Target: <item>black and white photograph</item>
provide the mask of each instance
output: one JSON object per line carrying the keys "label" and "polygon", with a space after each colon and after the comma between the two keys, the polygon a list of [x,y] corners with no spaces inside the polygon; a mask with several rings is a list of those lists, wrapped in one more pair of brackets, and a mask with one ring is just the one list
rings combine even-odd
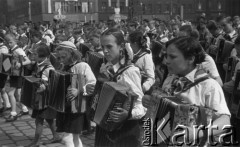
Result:
{"label": "black and white photograph", "polygon": [[240,0],[0,0],[0,147],[152,147],[240,147],[240,141]]}

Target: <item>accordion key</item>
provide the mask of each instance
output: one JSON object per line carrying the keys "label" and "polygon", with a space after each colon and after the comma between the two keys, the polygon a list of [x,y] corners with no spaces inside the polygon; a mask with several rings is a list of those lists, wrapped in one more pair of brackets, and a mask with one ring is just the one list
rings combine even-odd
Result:
{"label": "accordion key", "polygon": [[114,82],[105,82],[102,87],[100,95],[95,108],[95,112],[94,116],[92,120],[93,121],[102,128],[108,131],[113,131],[119,127],[123,123],[119,123],[113,122],[109,115],[110,111],[116,111],[117,108],[122,108],[128,111],[130,114],[132,109],[134,98],[133,96],[127,94],[127,92],[129,89],[124,86],[118,84]]}
{"label": "accordion key", "polygon": [[100,68],[103,62],[104,57],[103,55],[96,52],[90,52],[92,51],[88,52],[87,51],[86,57],[86,61],[89,65],[91,68],[93,72],[96,77],[99,75]]}
{"label": "accordion key", "polygon": [[21,102],[22,103],[28,107],[33,108],[31,109],[41,110],[47,107],[47,93],[46,91],[38,93],[37,90],[39,87],[41,83],[41,78],[37,78],[30,76],[28,77],[24,77],[22,89]]}
{"label": "accordion key", "polygon": [[171,140],[171,136],[178,130],[175,130],[176,126],[181,125],[191,127],[194,125],[202,125],[207,126],[207,125],[212,118],[213,112],[213,110],[208,108],[203,107],[190,104],[189,104],[181,99],[173,96],[169,96],[165,93],[161,93],[156,97],[151,99],[156,103],[149,109],[148,109],[146,117],[151,118],[153,126],[152,125],[153,130],[153,134],[151,139],[153,144],[158,145],[162,143],[172,144]]}
{"label": "accordion key", "polygon": [[[66,100],[68,99],[66,98],[68,89],[70,87],[74,87],[81,91],[82,90],[81,87],[81,76],[77,74],[75,74],[64,72],[51,70],[49,74],[49,98],[48,105],[55,110],[59,112],[72,113],[81,113],[85,111],[86,109],[86,101],[84,101],[82,92],[80,92],[80,93],[77,98],[70,102]],[[67,112],[66,107],[70,107],[70,111],[68,111]],[[77,83],[77,85],[72,84],[74,83]]]}
{"label": "accordion key", "polygon": [[23,69],[22,67],[18,68],[15,67],[17,66],[15,66],[17,62],[22,63],[23,61],[23,56],[21,56],[17,57],[12,55],[13,54],[8,54],[2,53],[0,56],[0,73],[3,73],[8,75],[19,76],[23,76]]}

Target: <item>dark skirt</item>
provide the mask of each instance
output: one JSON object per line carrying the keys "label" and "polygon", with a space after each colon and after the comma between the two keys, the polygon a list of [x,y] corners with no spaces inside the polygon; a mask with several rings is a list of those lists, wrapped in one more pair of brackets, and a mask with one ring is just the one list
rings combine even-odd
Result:
{"label": "dark skirt", "polygon": [[3,89],[5,86],[7,79],[8,75],[1,73],[0,74],[0,82],[1,80],[0,85],[0,89]]}
{"label": "dark skirt", "polygon": [[41,117],[39,118],[48,119],[55,119],[56,117],[57,112],[51,108],[48,107],[48,108],[42,110],[38,110],[34,109],[33,110],[31,117],[34,118]]}
{"label": "dark skirt", "polygon": [[10,76],[10,82],[9,80],[10,86],[10,87],[17,88],[21,88],[22,86],[22,82],[23,78],[20,76]]}
{"label": "dark skirt", "polygon": [[[57,112],[56,123],[57,128],[57,132],[64,132],[68,133],[79,134],[84,130],[84,126],[86,123],[86,115],[83,113],[67,113]],[[69,112],[67,109],[71,109],[66,107],[66,111]]]}
{"label": "dark skirt", "polygon": [[98,126],[96,128],[95,143],[95,147],[136,147],[141,146],[141,129],[139,124],[139,120],[127,120],[123,125],[123,126],[118,129],[111,132],[109,132],[105,130]]}

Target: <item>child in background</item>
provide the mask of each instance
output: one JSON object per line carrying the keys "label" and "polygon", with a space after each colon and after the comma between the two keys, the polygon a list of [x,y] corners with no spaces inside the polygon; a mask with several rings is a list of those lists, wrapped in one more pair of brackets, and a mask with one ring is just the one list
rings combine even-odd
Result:
{"label": "child in background", "polygon": [[[19,117],[23,115],[28,115],[29,113],[27,107],[22,104],[22,110],[17,116],[16,107],[16,100],[19,101],[20,101],[21,92],[22,82],[22,77],[20,76],[10,76],[10,86],[11,90],[8,93],[8,94],[12,108],[12,110],[10,114],[6,120],[6,122],[10,122],[14,121]],[[6,35],[6,41],[7,41],[10,48],[10,50],[9,52],[16,58],[20,58],[21,55],[23,58],[23,62],[21,63],[17,62],[15,66],[20,70],[21,70],[22,66],[24,66],[30,64],[31,62],[22,49],[23,48],[19,48],[17,44],[17,41],[14,35],[13,35],[10,34]],[[16,95],[15,93],[16,91]]]}
{"label": "child in background", "polygon": [[[240,37],[239,35],[235,41],[235,49],[237,53],[236,57],[234,57],[238,60],[238,64],[237,62],[235,69],[234,76],[233,76],[231,81],[224,83],[223,87],[223,91],[224,89],[226,99],[228,99],[229,99],[231,94],[232,94],[234,86],[236,76],[237,72],[240,68],[240,61],[239,63],[240,59]],[[229,100],[225,100],[227,101]]]}
{"label": "child in background", "polygon": [[[8,77],[6,74],[0,73],[0,90],[1,94],[0,97],[0,114],[7,110],[8,110],[12,109],[10,108],[11,106],[9,102],[8,96],[6,92],[4,86],[5,88],[5,84],[7,80],[7,76]],[[7,53],[9,52],[8,48],[4,45],[4,41],[3,37],[0,37],[0,57],[2,53]],[[4,106],[1,99],[3,99],[3,102],[5,102],[5,108]]]}
{"label": "child in background", "polygon": [[[68,92],[66,96],[67,101],[70,102],[77,98],[80,98],[77,95],[82,94],[86,96],[92,94],[96,83],[96,79],[90,67],[87,63],[83,62],[81,62],[81,55],[74,44],[69,41],[65,41],[59,44],[59,45],[56,49],[57,55],[60,59],[60,62],[64,64],[64,69],[63,67],[62,71],[69,72],[75,74],[79,74],[81,77],[80,85],[77,86],[81,89],[79,90],[78,91],[77,87],[69,87]],[[59,112],[58,111],[56,120],[57,128],[57,132],[64,132],[65,134],[63,140],[64,141],[66,146],[69,147],[83,147],[82,142],[80,138],[80,133],[81,133],[86,122],[86,117],[85,112],[81,113],[72,113],[71,111],[71,107],[67,106],[65,106],[66,113]],[[83,105],[86,101],[86,100],[84,96],[82,103]],[[72,85],[77,85],[77,83],[72,83]],[[77,81],[77,79],[74,80]]]}
{"label": "child in background", "polygon": [[[33,109],[32,116],[32,118],[35,118],[35,123],[36,127],[35,132],[35,137],[33,141],[27,146],[30,147],[35,147],[39,145],[40,138],[42,134],[44,120],[46,120],[52,133],[53,137],[53,139],[46,142],[43,144],[56,143],[61,142],[61,139],[56,132],[55,129],[54,119],[56,118],[56,111],[48,107],[49,108],[47,108],[40,110]],[[43,82],[38,89],[37,93],[38,92],[40,94],[46,90],[48,85],[47,83],[49,76],[49,72],[50,70],[54,70],[54,68],[51,64],[49,59],[50,51],[49,47],[47,45],[43,44],[41,44],[38,48],[36,52],[35,58],[36,64],[35,72],[36,77],[40,78],[44,81]]]}

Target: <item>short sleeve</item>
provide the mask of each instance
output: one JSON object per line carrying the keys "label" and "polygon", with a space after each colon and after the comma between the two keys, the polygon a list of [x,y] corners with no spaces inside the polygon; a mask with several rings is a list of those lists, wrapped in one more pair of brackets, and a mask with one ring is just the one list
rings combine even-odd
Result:
{"label": "short sleeve", "polygon": [[18,48],[18,49],[14,51],[18,54],[17,55],[21,56],[26,57],[26,53],[24,52],[22,48]]}
{"label": "short sleeve", "polygon": [[132,118],[130,119],[140,119],[145,115],[147,110],[142,104],[142,100],[143,94],[141,86],[141,77],[139,69],[136,67],[131,67],[125,71],[120,77],[117,82],[118,83],[127,86],[131,92],[138,96],[137,99],[135,99],[132,111]]}
{"label": "short sleeve", "polygon": [[205,60],[200,66],[204,71],[208,73],[211,77],[215,79],[215,78],[220,76],[215,63],[212,57],[208,55],[206,55]]}
{"label": "short sleeve", "polygon": [[215,114],[218,116],[219,115],[225,114],[230,116],[231,115],[226,103],[225,97],[222,89],[219,84],[215,81],[211,79],[212,81],[207,84],[204,91],[205,103],[206,106],[213,109],[217,111]]}

